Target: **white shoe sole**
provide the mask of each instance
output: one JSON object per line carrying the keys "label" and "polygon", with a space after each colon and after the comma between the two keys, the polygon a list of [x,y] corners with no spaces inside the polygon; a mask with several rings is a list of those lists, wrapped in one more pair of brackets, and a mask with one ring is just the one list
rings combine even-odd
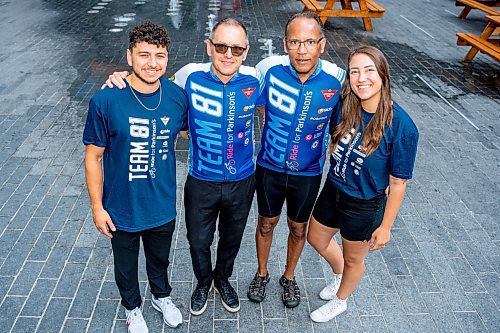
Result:
{"label": "white shoe sole", "polygon": [[190,304],[190,313],[193,315],[198,316],[204,313],[208,305],[208,298],[212,290],[213,284],[211,284],[207,297],[207,301],[206,301],[204,306],[198,311],[194,311],[191,307],[191,301]]}
{"label": "white shoe sole", "polygon": [[[179,324],[175,325],[171,325],[173,324],[169,323],[163,316],[164,322],[168,327],[172,328],[176,328],[182,324],[182,320]],[[154,309],[158,311],[163,315],[161,308],[158,306],[152,301],[151,302],[151,303]]]}
{"label": "white shoe sole", "polygon": [[343,310],[333,317],[331,318],[321,318],[317,319],[313,318],[312,313],[310,315],[310,319],[315,322],[320,323],[324,323],[329,321],[333,319],[341,314],[347,310],[348,309],[343,309]]}

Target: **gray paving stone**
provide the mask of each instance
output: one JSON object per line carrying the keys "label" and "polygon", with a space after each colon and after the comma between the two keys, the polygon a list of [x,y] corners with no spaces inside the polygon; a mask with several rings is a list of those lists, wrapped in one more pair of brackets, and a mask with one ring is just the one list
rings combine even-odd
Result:
{"label": "gray paving stone", "polygon": [[410,322],[412,329],[413,332],[438,332],[438,329],[432,318],[430,314],[411,314],[413,315],[408,315],[407,317]]}
{"label": "gray paving stone", "polygon": [[13,217],[8,226],[9,229],[23,229],[25,228],[37,207],[37,206],[26,205],[22,205],[15,216]]}
{"label": "gray paving stone", "polygon": [[10,331],[11,327],[13,326],[16,319],[27,297],[6,296],[1,304],[0,309],[2,316],[0,316],[0,327],[7,332]]}
{"label": "gray paving stone", "polygon": [[88,324],[88,320],[82,319],[66,319],[66,320],[62,329],[62,332],[68,333],[75,332],[85,332]]}
{"label": "gray paving stone", "polygon": [[26,261],[23,267],[17,276],[9,292],[10,295],[23,296],[28,296],[30,293],[39,273],[43,267],[43,263],[41,262]]}
{"label": "gray paving stone", "polygon": [[405,259],[406,264],[409,269],[411,275],[420,292],[436,292],[440,291],[437,283],[432,273],[432,271],[425,259]]}
{"label": "gray paving stone", "polygon": [[12,332],[21,333],[31,333],[36,331],[37,326],[40,319],[39,318],[27,317],[18,317],[18,318],[15,324],[12,329]]}
{"label": "gray paving stone", "polygon": [[474,307],[480,317],[481,321],[484,325],[489,331],[494,332],[500,327],[500,318],[498,315],[498,308],[492,300],[493,295],[489,294],[481,293],[468,293],[467,295]]}
{"label": "gray paving stone", "polygon": [[59,196],[50,195],[46,195],[35,212],[34,215],[36,217],[44,217],[49,218],[52,213],[60,198]]}
{"label": "gray paving stone", "polygon": [[19,209],[19,208],[24,202],[26,200],[27,196],[26,194],[13,194],[5,203],[1,209],[0,210],[0,214],[13,217]]}
{"label": "gray paving stone", "polygon": [[4,276],[0,276],[0,303],[4,298],[11,286],[13,281],[14,281],[14,277]]}
{"label": "gray paving stone", "polygon": [[289,329],[287,329],[287,324],[285,319],[270,319],[266,318],[263,320],[264,326],[264,331],[262,332],[285,332]]}
{"label": "gray paving stone", "polygon": [[0,275],[12,276],[16,275],[22,266],[30,251],[33,245],[17,242],[14,246],[9,254],[6,258],[0,270]]}
{"label": "gray paving stone", "polygon": [[456,276],[461,276],[458,280],[461,284],[465,292],[479,292],[484,291],[484,288],[478,277],[471,267],[466,259],[462,258],[453,258],[449,260],[450,266],[454,272]]}
{"label": "gray paving stone", "polygon": [[454,312],[450,311],[451,309],[449,305],[441,293],[422,293],[422,296],[426,304],[430,314],[439,331],[446,332],[462,332],[461,326],[458,322]]}
{"label": "gray paving stone", "polygon": [[67,248],[59,247],[53,247],[40,275],[41,278],[55,278],[55,279],[59,278],[63,269],[65,265],[66,260],[69,254]]}
{"label": "gray paving stone", "polygon": [[92,248],[74,247],[69,258],[68,259],[68,263],[87,263],[90,258],[91,252],[92,252]]}
{"label": "gray paving stone", "polygon": [[240,300],[240,304],[239,329],[239,333],[250,333],[259,332],[263,331],[263,324],[261,314],[261,306],[248,300]]}
{"label": "gray paving stone", "polygon": [[475,243],[477,242],[464,242],[458,244],[462,253],[468,261],[474,271],[478,273],[483,273],[494,272],[490,264],[486,259],[483,252],[479,251]]}
{"label": "gray paving stone", "polygon": [[360,316],[361,324],[362,322],[363,331],[367,332],[370,331],[384,332],[388,332],[388,329],[382,316],[371,316],[373,315],[367,316],[364,315]]}
{"label": "gray paving stone", "polygon": [[385,263],[379,251],[368,254],[367,259],[365,263],[366,267],[366,272],[369,274],[371,283],[375,294],[384,294],[393,293],[396,291],[391,279],[389,272]]}
{"label": "gray paving stone", "polygon": [[401,228],[397,229],[393,229],[391,232],[395,242],[397,242],[397,246],[401,254],[404,259],[411,258],[421,258],[423,257],[419,249],[410,232],[405,228]]}
{"label": "gray paving stone", "polygon": [[80,230],[84,220],[68,220],[61,231],[60,236],[57,240],[55,246],[62,247],[71,248],[77,240],[78,236],[78,231]]}
{"label": "gray paving stone", "polygon": [[40,322],[37,332],[56,332],[60,330],[64,322],[66,314],[68,310],[71,303],[71,299],[63,298],[52,298],[50,301]]}
{"label": "gray paving stone", "polygon": [[488,332],[488,331],[482,322],[480,317],[479,316],[476,312],[456,312],[455,315],[460,323],[462,327],[464,332]]}
{"label": "gray paving stone", "polygon": [[[339,332],[361,332],[363,331],[358,310],[356,304],[352,298],[348,298],[347,303],[347,310],[342,314],[335,318],[336,322]],[[326,323],[325,325],[333,328],[335,324],[331,321]]]}
{"label": "gray paving stone", "polygon": [[37,280],[22,310],[21,315],[24,316],[42,316],[43,312],[49,301],[57,282],[56,280],[44,279],[37,279]]}
{"label": "gray paving stone", "polygon": [[393,278],[398,294],[405,309],[405,313],[410,314],[429,313],[422,298],[411,276],[394,276]]}
{"label": "gray paving stone", "polygon": [[81,276],[85,268],[85,264],[79,263],[67,263],[61,275],[55,291],[54,292],[53,297],[60,297],[73,298],[75,294],[80,281]]}
{"label": "gray paving stone", "polygon": [[84,318],[82,319],[90,318],[94,305],[96,299],[102,282],[95,280],[82,280],[76,294],[70,310],[68,316],[74,318]]}
{"label": "gray paving stone", "polygon": [[407,332],[411,330],[411,328],[408,319],[404,313],[403,305],[396,294],[388,294],[384,295],[377,295],[378,300],[381,308],[384,313],[384,316],[389,332]]}
{"label": "gray paving stone", "polygon": [[[98,300],[95,309],[94,315],[90,321],[88,330],[91,332],[110,332],[112,327],[117,307],[119,302],[111,300]],[[153,330],[153,327],[149,325],[151,321],[147,320],[148,325],[152,331],[157,332],[157,330]]]}
{"label": "gray paving stone", "polygon": [[48,257],[53,246],[56,240],[59,236],[59,232],[41,232],[39,237],[31,251],[27,259],[30,260],[45,261]]}
{"label": "gray paving stone", "polygon": [[31,245],[35,244],[47,221],[47,218],[33,217],[29,221],[18,239],[18,242]]}
{"label": "gray paving stone", "polygon": [[0,238],[0,256],[6,258],[16,243],[19,236],[22,232],[22,230],[5,230],[1,237]]}
{"label": "gray paving stone", "polygon": [[366,275],[362,277],[362,278],[359,284],[354,293],[354,300],[361,318],[364,316],[378,316],[382,315],[382,313],[376,297],[371,286],[371,279]]}
{"label": "gray paving stone", "polygon": [[71,210],[67,207],[61,207],[58,205],[55,209],[50,217],[47,222],[44,229],[46,231],[61,231],[65,223],[66,222]]}

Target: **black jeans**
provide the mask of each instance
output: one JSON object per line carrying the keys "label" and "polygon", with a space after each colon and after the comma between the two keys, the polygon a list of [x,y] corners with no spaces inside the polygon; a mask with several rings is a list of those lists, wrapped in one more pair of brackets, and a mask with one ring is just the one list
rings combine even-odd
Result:
{"label": "black jeans", "polygon": [[[255,179],[253,175],[240,181],[230,182],[209,182],[200,180],[188,175],[184,189],[184,198],[187,235],[189,243],[193,269],[199,285],[205,286],[210,284],[214,278],[227,281],[232,273],[235,259],[238,253],[251,206],[255,189]],[[213,241],[217,218],[219,218],[218,230],[219,236],[215,269],[212,270],[211,252],[210,247]]]}
{"label": "black jeans", "polygon": [[138,258],[140,243],[140,238],[142,238],[146,260],[146,269],[151,292],[157,298],[169,296],[172,289],[168,281],[168,274],[167,270],[169,263],[169,255],[173,233],[175,228],[175,218],[171,221],[158,227],[138,232],[129,232],[118,230],[112,233],[113,237],[111,240],[114,258],[114,264],[115,280],[122,298],[121,303],[126,309],[131,310],[141,305],[141,297],[138,280]]}

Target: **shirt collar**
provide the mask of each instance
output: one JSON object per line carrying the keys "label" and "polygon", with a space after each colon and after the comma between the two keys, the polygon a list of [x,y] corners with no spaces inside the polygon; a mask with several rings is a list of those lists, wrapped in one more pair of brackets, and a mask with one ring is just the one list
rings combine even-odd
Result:
{"label": "shirt collar", "polygon": [[[318,65],[315,70],[306,82],[312,79],[320,73],[322,69],[322,59],[318,59]],[[297,74],[290,61],[289,60],[289,65],[288,65],[292,74],[298,79],[299,79]]]}

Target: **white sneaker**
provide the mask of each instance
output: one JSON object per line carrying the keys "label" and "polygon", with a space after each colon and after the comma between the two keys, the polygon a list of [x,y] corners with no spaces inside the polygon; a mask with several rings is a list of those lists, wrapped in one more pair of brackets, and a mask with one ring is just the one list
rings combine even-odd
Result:
{"label": "white sneaker", "polygon": [[163,318],[166,325],[170,327],[175,328],[181,324],[183,320],[182,315],[179,309],[175,305],[172,301],[171,297],[157,298],[152,294],[152,306],[157,310],[163,314]]}
{"label": "white sneaker", "polygon": [[125,310],[127,327],[127,332],[130,333],[148,333],[149,331],[141,311],[138,306],[132,310]]}
{"label": "white sneaker", "polygon": [[341,300],[336,297],[310,314],[310,318],[315,322],[326,322],[334,318],[344,312],[347,308],[347,300]]}
{"label": "white sneaker", "polygon": [[342,278],[342,274],[334,274],[334,276],[331,282],[326,286],[322,289],[319,295],[321,299],[326,300],[328,301],[333,299],[336,295],[340,286],[340,283]]}

